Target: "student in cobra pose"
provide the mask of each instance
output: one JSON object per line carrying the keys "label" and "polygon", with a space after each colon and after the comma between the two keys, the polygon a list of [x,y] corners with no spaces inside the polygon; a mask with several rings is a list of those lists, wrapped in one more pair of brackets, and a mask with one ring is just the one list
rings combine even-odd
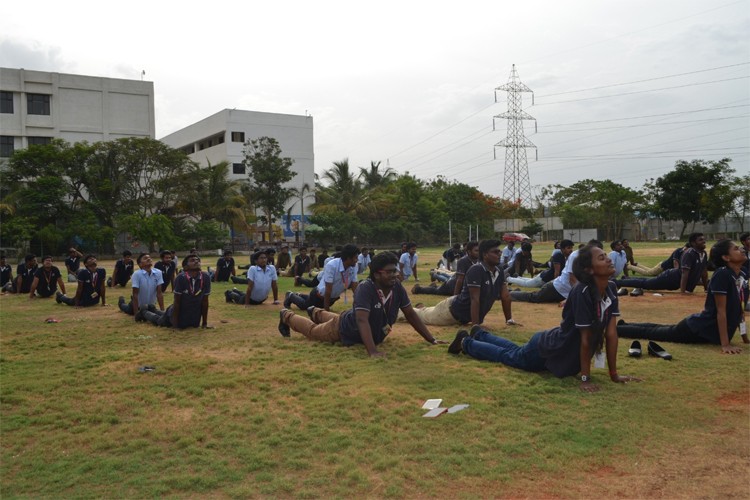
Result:
{"label": "student in cobra pose", "polygon": [[59,285],[61,292],[65,294],[65,287],[60,270],[52,264],[53,261],[52,256],[47,255],[42,258],[43,266],[36,270],[30,290],[29,296],[30,300],[36,297],[47,298],[51,297],[56,294]]}
{"label": "student in cobra pose", "polygon": [[358,248],[352,244],[347,244],[343,248],[339,257],[331,259],[325,266],[322,272],[322,278],[317,287],[308,295],[291,292],[287,292],[284,302],[284,308],[289,309],[293,303],[301,310],[306,310],[311,306],[313,306],[327,310],[349,289],[356,291],[357,284],[356,268],[357,256],[359,252]]}
{"label": "student in cobra pose", "polygon": [[[280,314],[279,331],[283,337],[290,337],[291,330],[301,333],[310,340],[335,343],[340,341],[345,347],[362,343],[370,357],[385,357],[385,353],[376,349],[389,334],[400,310],[412,326],[427,342],[434,345],[448,343],[436,339],[419,318],[412,307],[407,294],[398,277],[397,256],[390,252],[383,252],[376,255],[371,262],[369,278],[356,288],[353,307],[340,314],[333,313],[311,305],[307,310],[310,319],[294,314],[290,309],[281,309]],[[346,246],[341,253],[347,253]]]}
{"label": "student in cobra pose", "polygon": [[158,326],[172,327],[180,329],[189,328],[213,328],[207,324],[209,304],[209,296],[211,292],[211,281],[208,273],[202,271],[200,257],[196,255],[189,255],[182,260],[183,272],[175,278],[174,303],[164,311],[152,311],[140,309],[135,316],[136,321],[144,319]]}
{"label": "student in cobra pose", "polygon": [[630,263],[626,264],[625,269],[626,277],[628,271],[645,276],[657,276],[665,271],[672,269],[679,269],[680,265],[680,261],[684,251],[691,247],[687,242],[684,246],[676,248],[668,258],[655,266],[649,268]]}
{"label": "student in cobra pose", "polygon": [[[164,277],[162,271],[156,268],[149,253],[142,253],[137,257],[136,262],[140,268],[132,276],[132,301],[126,304],[125,297],[121,296],[118,299],[118,306],[120,310],[126,314],[133,315],[139,310],[144,308],[155,311],[157,302],[160,310],[164,310],[163,291]],[[171,259],[171,254],[168,253]]]}
{"label": "student in cobra pose", "polygon": [[273,305],[279,304],[277,282],[278,278],[275,266],[268,264],[266,252],[262,252],[257,255],[256,261],[256,265],[250,267],[247,273],[247,289],[244,294],[236,289],[225,291],[226,301],[247,306],[254,305],[261,305],[267,298],[270,291],[273,291]]}
{"label": "student in cobra pose", "polygon": [[409,279],[409,277],[413,275],[415,281],[419,281],[417,274],[417,267],[418,257],[416,253],[417,247],[416,243],[411,242],[406,245],[406,251],[400,256],[399,261],[400,277],[401,281],[405,281]]}
{"label": "student in cobra pose", "polygon": [[501,242],[497,240],[484,240],[479,245],[479,262],[469,268],[465,275],[463,284],[459,294],[441,301],[435,306],[416,309],[416,313],[426,325],[444,326],[458,324],[481,324],[497,300],[501,300],[504,316],[508,325],[518,325],[512,317],[510,297],[499,264],[501,251],[499,247]]}
{"label": "student in cobra pose", "polygon": [[452,274],[448,280],[438,285],[423,286],[416,284],[412,289],[412,294],[434,294],[446,296],[458,295],[461,291],[466,274],[470,267],[479,261],[479,244],[475,241],[470,241],[465,245],[466,254],[455,263],[456,271]]}
{"label": "student in cobra pose", "polygon": [[56,296],[56,301],[70,306],[81,307],[88,307],[93,306],[101,302],[101,306],[107,306],[106,301],[106,271],[102,268],[98,268],[97,257],[90,253],[83,258],[84,267],[78,271],[77,279],[78,279],[76,294],[74,298],[70,298],[63,294],[58,292]]}
{"label": "student in cobra pose", "polygon": [[549,268],[541,272],[532,278],[514,277],[509,277],[505,280],[510,284],[530,288],[540,288],[545,284],[557,278],[562,272],[565,267],[567,259],[573,251],[574,243],[570,240],[563,240],[558,244],[559,248],[555,249],[549,261]]}
{"label": "student in cobra pose", "polygon": [[688,242],[690,246],[683,254],[680,261],[680,269],[670,269],[653,278],[627,278],[614,281],[618,287],[636,287],[629,295],[638,296],[643,295],[643,290],[679,290],[684,294],[691,294],[700,281],[705,289],[707,285],[707,276],[706,265],[707,261],[705,249],[706,245],[706,237],[701,233],[692,233],[689,237]]}
{"label": "student in cobra pose", "polygon": [[173,291],[174,289],[174,282],[176,275],[176,262],[174,259],[174,252],[167,250],[162,250],[160,253],[160,261],[154,264],[153,268],[158,270],[162,273],[163,283],[161,286],[162,292],[166,291],[167,287],[171,285]]}
{"label": "student in cobra pose", "polygon": [[587,246],[580,250],[573,265],[573,270],[577,283],[570,292],[563,311],[561,326],[534,334],[526,344],[520,346],[509,340],[493,335],[480,326],[474,326],[470,333],[464,330],[458,331],[448,351],[453,354],[463,353],[480,360],[502,363],[508,366],[532,372],[550,371],[554,375],[561,378],[580,374],[580,390],[587,392],[599,391],[599,386],[594,384],[591,377],[591,362],[595,353],[601,355],[606,340],[606,356],[611,382],[622,383],[639,380],[638,378],[617,374],[617,350],[618,340],[615,322],[615,317],[619,315],[619,305],[614,284],[608,280],[615,270],[612,262],[603,250],[594,246]]}
{"label": "student in cobra pose", "polygon": [[[706,343],[721,345],[721,352],[727,354],[738,354],[743,349],[730,345],[733,336],[739,327],[741,333],[746,330],[743,308],[743,288],[742,267],[747,261],[747,257],[735,242],[725,239],[718,242],[711,248],[711,260],[717,269],[709,282],[703,311],[689,316],[675,325],[664,325],[649,323],[627,323],[621,320],[617,326],[617,332],[620,337],[684,343]],[[743,334],[743,342],[749,343],[747,336]]]}

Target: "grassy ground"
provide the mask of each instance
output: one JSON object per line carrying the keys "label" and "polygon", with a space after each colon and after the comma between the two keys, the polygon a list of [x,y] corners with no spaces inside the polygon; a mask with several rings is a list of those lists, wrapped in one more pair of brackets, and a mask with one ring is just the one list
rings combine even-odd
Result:
{"label": "grassy ground", "polygon": [[[579,392],[576,380],[529,373],[446,353],[445,346],[429,346],[405,324],[398,324],[384,345],[388,359],[370,360],[362,347],[347,348],[309,342],[295,333],[289,341],[277,334],[278,306],[268,304],[248,309],[224,302],[225,283],[214,286],[208,321],[217,329],[174,331],[134,322],[115,307],[120,290],[108,292],[112,307],[80,309],[9,295],[0,297],[0,369],[1,493],[3,497],[358,497],[740,497],[750,497],[747,463],[750,458],[750,349],[737,356],[721,355],[715,346],[663,344],[675,359],[627,358],[628,341],[619,344],[618,371],[646,379],[640,384],[617,385],[607,382],[606,370],[592,370],[604,390],[592,396]],[[621,300],[622,315],[631,321],[675,322],[703,306],[704,294],[688,297],[667,293]],[[499,305],[488,317],[490,328],[518,342],[560,321],[557,305],[513,304],[514,316],[523,327],[506,328]],[[427,398],[442,398],[448,406],[466,402],[467,411],[425,420],[420,406]],[[675,244],[635,245],[636,259],[652,264],[667,256]],[[420,275],[424,278],[442,249],[420,249]],[[451,341],[456,328],[433,328],[436,336]],[[538,244],[534,255],[548,256],[551,247]],[[154,373],[139,373],[140,365],[156,365]],[[291,278],[282,278],[280,290],[291,289]],[[432,305],[437,297],[420,296],[419,300]],[[45,324],[47,317],[59,318],[60,323]],[[333,309],[340,311],[348,306],[341,301]]]}

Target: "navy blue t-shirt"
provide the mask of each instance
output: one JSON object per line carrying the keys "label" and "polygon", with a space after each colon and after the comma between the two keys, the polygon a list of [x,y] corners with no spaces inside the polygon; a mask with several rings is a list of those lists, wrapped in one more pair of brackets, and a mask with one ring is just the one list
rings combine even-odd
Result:
{"label": "navy blue t-shirt", "polygon": [[61,277],[60,271],[56,266],[52,266],[48,272],[44,267],[39,267],[34,276],[38,278],[38,282],[36,292],[39,296],[46,297],[52,296],[57,290],[58,281]]}
{"label": "navy blue t-shirt", "polygon": [[206,272],[202,272],[195,277],[190,276],[186,271],[177,276],[174,287],[174,295],[181,295],[178,321],[178,325],[171,325],[180,328],[196,327],[200,326],[201,316],[201,308],[203,297],[208,296],[211,292],[211,281],[209,276]]}
{"label": "navy blue t-shirt", "polygon": [[689,270],[686,288],[687,291],[692,292],[701,280],[707,264],[706,253],[704,252],[699,252],[692,248],[688,248],[682,255],[680,262],[680,266],[682,270]]}
{"label": "navy blue t-shirt", "polygon": [[549,269],[542,272],[541,275],[543,282],[548,282],[555,278],[555,273],[554,264],[557,263],[560,265],[560,275],[565,267],[566,263],[566,259],[564,255],[560,252],[553,254],[550,260],[550,265]]}
{"label": "navy blue t-shirt", "polygon": [[131,277],[134,271],[134,266],[132,260],[126,264],[123,259],[119,259],[115,264],[115,268],[117,281],[113,285],[117,284],[118,285],[125,286]]}
{"label": "navy blue t-shirt", "polygon": [[217,282],[228,281],[235,267],[235,260],[231,257],[227,258],[223,257],[217,261],[216,268],[216,273],[215,277]]}
{"label": "navy blue t-shirt", "polygon": [[491,309],[495,301],[499,299],[502,289],[504,281],[504,276],[502,271],[497,267],[494,273],[490,272],[481,262],[471,266],[466,274],[461,292],[454,299],[450,307],[451,314],[462,324],[466,324],[471,322],[471,301],[469,288],[474,287],[480,287],[479,308],[479,322],[482,323],[486,315]]}
{"label": "navy blue t-shirt", "polygon": [[78,282],[78,286],[82,288],[79,304],[82,306],[91,306],[96,304],[100,301],[101,293],[106,277],[106,271],[101,268],[97,268],[94,273],[85,268],[79,270],[77,276]]}
{"label": "navy blue t-shirt", "polygon": [[76,274],[79,268],[80,268],[81,258],[77,256],[69,256],[65,261],[65,265],[68,272],[72,274]]}
{"label": "navy blue t-shirt", "polygon": [[354,295],[354,303],[352,309],[343,312],[340,317],[339,330],[341,340],[343,345],[352,345],[362,342],[356,319],[356,311],[361,310],[369,313],[368,322],[371,330],[374,343],[378,345],[384,341],[390,328],[396,320],[399,310],[410,305],[410,300],[406,291],[400,282],[396,282],[389,294],[381,297],[375,284],[372,280],[368,279],[358,285]]}
{"label": "navy blue t-shirt", "polygon": [[25,263],[21,263],[17,267],[16,277],[20,276],[22,279],[20,293],[29,293],[33,282],[33,279],[38,269],[38,264],[31,268],[28,268]]}
{"label": "navy blue t-shirt", "polygon": [[699,336],[714,344],[720,344],[720,340],[717,319],[717,311],[715,299],[715,295],[726,295],[726,303],[727,332],[729,340],[731,340],[742,319],[744,305],[740,299],[740,287],[743,282],[741,276],[736,274],[729,267],[722,267],[715,271],[708,285],[708,291],[703,311],[686,318],[689,328]]}
{"label": "navy blue t-shirt", "polygon": [[670,269],[674,269],[674,265],[673,260],[680,262],[682,256],[685,250],[685,247],[680,247],[675,249],[668,259],[664,260],[661,264],[661,268],[665,271]]}
{"label": "navy blue t-shirt", "polygon": [[[615,283],[610,281],[606,291],[606,296],[596,305],[588,285],[579,282],[571,290],[564,307],[560,326],[543,332],[540,337],[538,347],[540,355],[545,359],[545,367],[557,377],[571,376],[580,372],[581,362],[580,355],[581,341],[580,328],[592,327],[598,315],[600,324],[604,326],[605,330],[612,316],[619,316],[619,305]],[[598,339],[591,337],[592,357],[598,344]]]}
{"label": "navy blue t-shirt", "polygon": [[1,267],[0,268],[0,286],[2,286],[11,281],[12,269],[10,265],[6,265]]}

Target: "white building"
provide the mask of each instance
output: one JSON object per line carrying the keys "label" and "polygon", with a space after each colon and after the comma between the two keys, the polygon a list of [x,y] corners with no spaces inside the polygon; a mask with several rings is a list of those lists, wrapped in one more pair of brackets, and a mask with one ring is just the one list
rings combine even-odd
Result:
{"label": "white building", "polygon": [[[171,147],[183,150],[191,159],[204,166],[225,161],[231,164],[230,179],[247,179],[243,150],[246,141],[265,136],[271,137],[277,140],[282,151],[281,156],[293,158],[294,162],[291,168],[296,175],[286,186],[300,189],[305,183],[314,188],[313,120],[312,116],[282,114],[230,109],[225,109],[217,113],[162,138],[161,141]],[[299,219],[301,213],[299,199],[293,199],[287,202],[287,209],[292,208],[292,221],[283,220],[284,239],[293,239],[298,225],[293,222]],[[310,211],[306,208],[315,200],[312,191],[305,200],[305,216],[309,216]]]}
{"label": "white building", "polygon": [[125,137],[155,137],[154,89],[153,82],[98,77],[18,69],[0,68],[0,158],[11,156],[14,150],[25,148],[32,144],[46,144],[53,138],[59,138],[71,143],[83,141],[91,142],[112,140]]}

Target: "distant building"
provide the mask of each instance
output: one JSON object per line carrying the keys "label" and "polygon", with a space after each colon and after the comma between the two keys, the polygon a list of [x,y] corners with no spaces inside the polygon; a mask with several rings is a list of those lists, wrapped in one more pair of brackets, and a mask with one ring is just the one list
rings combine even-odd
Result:
{"label": "distant building", "polygon": [[125,137],[155,137],[154,90],[153,82],[99,77],[7,68],[0,68],[0,158],[8,158],[16,149],[23,149],[33,144],[47,144],[53,138],[59,138],[71,143],[83,141],[94,142],[112,140]]}
{"label": "distant building", "polygon": [[[277,140],[282,151],[282,156],[292,158],[294,162],[291,168],[297,175],[288,183],[289,187],[301,188],[306,182],[314,189],[313,119],[311,116],[282,114],[231,109],[225,109],[206,118],[162,138],[161,141],[171,147],[183,150],[191,159],[204,166],[226,161],[230,164],[230,179],[247,179],[246,167],[243,165],[245,141],[265,136],[271,137]],[[299,220],[300,212],[300,204],[298,199],[292,199],[287,202],[287,209],[292,208],[292,220],[284,219],[282,236],[286,239],[294,239],[297,228],[293,220]],[[308,206],[315,200],[312,191],[305,200],[305,216],[309,216]],[[276,235],[259,234],[257,238],[269,240],[276,239]]]}

